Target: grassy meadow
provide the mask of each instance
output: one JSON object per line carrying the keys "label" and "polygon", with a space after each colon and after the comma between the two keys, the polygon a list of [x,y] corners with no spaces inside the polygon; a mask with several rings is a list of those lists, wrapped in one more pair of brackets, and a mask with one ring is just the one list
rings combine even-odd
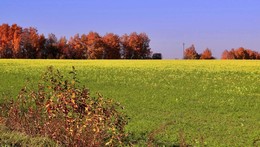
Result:
{"label": "grassy meadow", "polygon": [[[100,60],[98,61],[92,60],[0,60],[0,99],[5,96],[14,97],[18,94],[20,89],[25,85],[26,79],[34,82],[33,87],[37,87],[37,82],[44,71],[51,65],[58,69],[67,75],[73,65],[75,67],[81,84],[89,88],[93,96],[97,92],[101,93],[104,97],[111,98],[121,103],[125,108],[124,110],[130,119],[126,129],[131,134],[131,138],[139,145],[146,144],[148,137],[152,135],[158,145],[164,145],[168,146],[175,145],[180,141],[179,133],[184,134],[186,142],[191,145],[226,146],[253,146],[254,141],[260,139],[260,61],[222,61],[218,60],[210,61],[154,60],[149,61],[143,60],[136,61],[124,60]],[[260,144],[260,140],[255,142]]]}

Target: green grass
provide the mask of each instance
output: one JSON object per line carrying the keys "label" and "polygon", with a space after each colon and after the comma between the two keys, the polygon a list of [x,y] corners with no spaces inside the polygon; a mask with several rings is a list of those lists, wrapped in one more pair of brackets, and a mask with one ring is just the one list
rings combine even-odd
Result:
{"label": "green grass", "polygon": [[145,143],[149,134],[164,125],[170,123],[165,128],[156,133],[155,140],[160,145],[173,145],[178,143],[179,137],[179,132],[184,132],[188,144],[195,145],[201,142],[210,146],[253,146],[254,140],[260,139],[260,61],[173,61],[169,60],[155,61],[126,61],[120,60],[108,61],[104,60],[100,61],[70,60],[0,60],[0,94],[11,96],[15,96],[23,86],[27,78],[35,82],[34,87],[36,86],[41,74],[46,70],[46,67],[51,65],[65,73],[75,66],[78,71],[78,76],[82,85],[86,85],[91,91],[93,95],[97,92],[99,92],[106,97],[114,99],[125,106],[125,111],[130,118],[129,123],[126,128],[131,134],[132,139],[136,140],[139,145]]}

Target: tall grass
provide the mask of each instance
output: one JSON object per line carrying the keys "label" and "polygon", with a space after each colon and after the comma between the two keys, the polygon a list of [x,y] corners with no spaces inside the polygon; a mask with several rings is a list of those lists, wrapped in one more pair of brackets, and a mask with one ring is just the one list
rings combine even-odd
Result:
{"label": "tall grass", "polygon": [[2,124],[0,124],[0,146],[7,146],[7,147],[11,146],[26,147],[31,146],[38,147],[36,146],[44,147],[42,146],[49,147],[54,147],[59,145],[57,144],[53,141],[48,138],[44,137],[35,137],[29,136],[23,133],[12,131],[11,131],[6,127]]}

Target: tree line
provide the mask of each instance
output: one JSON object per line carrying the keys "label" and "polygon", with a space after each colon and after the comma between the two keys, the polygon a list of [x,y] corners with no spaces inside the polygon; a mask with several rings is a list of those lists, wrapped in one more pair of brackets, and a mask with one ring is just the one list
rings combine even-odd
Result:
{"label": "tree line", "polygon": [[[237,49],[231,49],[230,51],[226,50],[222,53],[221,59],[225,60],[226,59],[244,59],[259,60],[260,58],[260,53],[256,51],[254,51],[250,49],[246,49],[242,47],[241,47]],[[215,59],[215,58],[212,54],[211,50],[208,48],[205,49],[201,54],[197,53],[197,52],[194,45],[192,45],[192,46],[185,49],[183,55],[184,53],[184,59]]]}
{"label": "tree line", "polygon": [[33,27],[23,28],[15,24],[10,25],[6,24],[2,24],[0,27],[0,58],[13,58],[36,59],[143,59],[151,57],[150,38],[144,33],[139,33],[134,32],[130,34],[126,34],[119,36],[113,33],[107,33],[106,35],[102,36],[95,32],[89,32],[88,34],[76,35],[67,40],[66,37],[62,37],[58,40],[54,33],[49,34],[46,38],[43,34],[39,34],[37,29]]}
{"label": "tree line", "polygon": [[[6,24],[2,24],[0,27],[0,58],[12,58],[35,59],[147,59],[151,58],[160,59],[163,57],[160,53],[155,53],[152,57],[152,52],[150,46],[150,40],[147,34],[134,32],[130,34],[125,34],[121,36],[113,33],[108,33],[103,36],[100,35],[96,32],[91,32],[82,35],[76,34],[68,40],[64,37],[58,38],[52,33],[46,37],[42,34],[39,34],[37,29],[33,27],[23,28],[15,24],[10,25]],[[252,50],[241,47],[237,49],[225,50],[222,54],[221,59],[260,59],[260,53]],[[204,50],[201,54],[197,53],[194,45],[193,45],[184,50],[184,59],[215,59],[210,49],[208,48]]]}

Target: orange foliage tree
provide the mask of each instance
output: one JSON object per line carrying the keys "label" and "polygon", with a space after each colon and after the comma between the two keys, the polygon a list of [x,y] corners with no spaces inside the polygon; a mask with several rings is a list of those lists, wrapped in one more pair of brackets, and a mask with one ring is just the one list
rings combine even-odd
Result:
{"label": "orange foliage tree", "polygon": [[119,59],[121,58],[120,51],[120,39],[118,35],[111,33],[109,33],[104,36],[103,37],[104,49],[104,59]]}
{"label": "orange foliage tree", "polygon": [[68,43],[69,48],[68,51],[69,52],[66,52],[68,58],[75,59],[87,59],[87,50],[86,39],[87,39],[86,35],[82,35],[80,38],[79,34],[77,34],[73,37],[71,37]]}
{"label": "orange foliage tree", "polygon": [[27,28],[23,29],[22,36],[22,48],[21,52],[22,58],[26,58],[35,59],[38,51],[39,51],[38,45],[39,41],[38,42],[39,38],[38,32],[36,28],[30,27],[31,28]]}
{"label": "orange foliage tree", "polygon": [[58,51],[59,49],[61,54],[59,58],[63,59],[67,59],[68,57],[67,58],[68,50],[68,46],[67,42],[68,42],[66,38],[67,37],[61,37],[58,41],[57,45]]}
{"label": "orange foliage tree", "polygon": [[13,54],[11,47],[11,41],[12,37],[9,36],[12,36],[8,33],[10,33],[9,29],[10,31],[10,26],[7,24],[3,24],[0,28],[0,57],[3,58],[10,58],[14,55]]}
{"label": "orange foliage tree", "polygon": [[104,57],[104,47],[105,49],[104,44],[102,38],[97,32],[90,32],[87,36],[87,51],[88,59],[103,59]]}
{"label": "orange foliage tree", "polygon": [[260,54],[258,52],[250,50],[251,49],[246,49],[242,47],[241,47],[237,49],[231,49],[230,51],[226,50],[222,53],[222,55],[221,59],[249,59],[253,60],[256,59],[260,59]]}
{"label": "orange foliage tree", "polygon": [[21,40],[22,28],[16,24],[13,24],[11,27],[11,31],[12,31],[10,36],[12,36],[12,42],[11,46],[13,47],[11,47],[13,50],[13,58],[15,58],[19,57],[19,53],[22,51],[20,49],[21,45]]}
{"label": "orange foliage tree", "polygon": [[186,49],[185,48],[184,55],[184,59],[199,59],[199,55],[195,49],[195,47],[193,44],[192,46]]}
{"label": "orange foliage tree", "polygon": [[123,58],[128,59],[143,59],[149,57],[151,54],[151,49],[149,46],[150,40],[148,36],[144,33],[136,34],[138,33],[134,32],[129,35],[126,34],[121,37],[122,46]]}
{"label": "orange foliage tree", "polygon": [[214,56],[213,58],[211,50],[207,48],[207,49],[204,50],[200,57],[200,59],[214,59]]}

